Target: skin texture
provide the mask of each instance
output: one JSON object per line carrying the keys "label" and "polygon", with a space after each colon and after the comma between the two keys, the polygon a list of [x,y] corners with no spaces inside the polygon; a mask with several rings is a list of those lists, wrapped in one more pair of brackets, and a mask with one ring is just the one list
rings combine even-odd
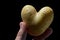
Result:
{"label": "skin texture", "polygon": [[[26,28],[27,30],[27,24],[24,22],[20,22],[19,27],[20,25],[20,28],[15,39],[16,40],[26,40],[27,33]],[[48,28],[43,34],[38,36],[33,36],[35,37],[31,40],[44,40],[49,37],[52,33],[53,32],[52,28]]]}
{"label": "skin texture", "polygon": [[21,12],[21,16],[23,21],[24,22],[28,25],[27,30],[28,33],[33,36],[38,36],[43,34],[49,27],[53,20],[54,16],[54,14],[52,8],[48,7],[48,6],[41,8],[41,9],[38,13],[36,10],[33,6],[29,5],[27,5],[23,7]]}

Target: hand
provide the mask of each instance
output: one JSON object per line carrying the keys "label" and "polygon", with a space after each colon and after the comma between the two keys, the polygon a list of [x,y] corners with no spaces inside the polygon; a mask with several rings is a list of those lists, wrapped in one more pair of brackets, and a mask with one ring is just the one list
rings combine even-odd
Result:
{"label": "hand", "polygon": [[[16,37],[15,40],[26,40],[26,34],[27,36],[26,27],[27,26],[25,22],[20,22],[19,26],[20,24],[20,28]],[[50,28],[49,28],[45,31],[46,32],[41,35],[33,38],[32,40],[44,40],[49,36],[52,34],[53,30]]]}

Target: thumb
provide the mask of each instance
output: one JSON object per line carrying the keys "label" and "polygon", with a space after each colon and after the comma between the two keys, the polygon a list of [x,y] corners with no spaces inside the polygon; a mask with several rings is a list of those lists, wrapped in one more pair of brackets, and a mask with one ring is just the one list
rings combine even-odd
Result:
{"label": "thumb", "polygon": [[20,28],[18,32],[17,36],[15,40],[22,40],[26,39],[26,23],[22,22],[20,22],[19,26],[20,24]]}
{"label": "thumb", "polygon": [[26,29],[26,23],[24,22],[20,22],[19,27],[20,25],[20,30],[25,31]]}

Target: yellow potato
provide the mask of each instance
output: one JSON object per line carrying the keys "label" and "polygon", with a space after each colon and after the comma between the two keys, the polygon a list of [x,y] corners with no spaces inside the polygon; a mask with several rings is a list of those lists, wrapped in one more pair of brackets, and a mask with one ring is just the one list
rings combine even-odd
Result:
{"label": "yellow potato", "polygon": [[36,10],[33,6],[29,5],[27,5],[23,7],[21,13],[22,20],[28,24],[28,28],[27,31],[30,35],[34,36],[38,36],[44,33],[50,25],[52,23],[54,16],[54,14],[52,8],[48,7],[48,6],[41,8],[41,9],[38,13]]}

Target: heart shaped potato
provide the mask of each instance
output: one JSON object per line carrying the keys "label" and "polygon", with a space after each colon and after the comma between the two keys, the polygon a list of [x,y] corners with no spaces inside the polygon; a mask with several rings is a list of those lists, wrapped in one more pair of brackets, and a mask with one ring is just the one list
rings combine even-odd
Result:
{"label": "heart shaped potato", "polygon": [[38,36],[44,33],[50,25],[52,23],[54,16],[53,10],[49,7],[48,6],[44,7],[38,12],[36,10],[33,6],[29,5],[25,5],[27,6],[24,6],[21,12],[21,14],[22,20],[28,24],[28,28],[27,31],[30,35],[34,36]]}

